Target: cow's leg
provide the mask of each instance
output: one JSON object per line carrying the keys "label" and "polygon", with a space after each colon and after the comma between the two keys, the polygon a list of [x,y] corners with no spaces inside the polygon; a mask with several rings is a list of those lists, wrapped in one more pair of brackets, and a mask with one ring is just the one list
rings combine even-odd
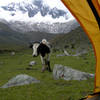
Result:
{"label": "cow's leg", "polygon": [[47,61],[48,67],[48,71],[51,72],[52,72],[50,65],[50,61]]}
{"label": "cow's leg", "polygon": [[50,54],[48,54],[47,57],[47,62],[46,60],[47,66],[47,68],[49,72],[52,72],[50,65]]}
{"label": "cow's leg", "polygon": [[44,72],[46,69],[46,63],[45,65],[46,62],[44,57],[40,56],[42,64],[42,68],[41,72]]}

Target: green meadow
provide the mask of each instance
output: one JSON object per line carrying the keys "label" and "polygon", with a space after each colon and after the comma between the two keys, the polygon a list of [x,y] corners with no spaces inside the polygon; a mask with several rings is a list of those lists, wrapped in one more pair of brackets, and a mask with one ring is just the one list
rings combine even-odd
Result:
{"label": "green meadow", "polygon": [[[94,79],[92,79],[81,81],[77,81],[73,80],[69,81],[61,80],[55,80],[54,81],[52,72],[45,71],[44,73],[41,73],[41,68],[42,68],[41,64],[40,57],[33,58],[32,55],[32,50],[25,50],[21,51],[17,51],[15,55],[13,56],[11,56],[11,52],[6,52],[0,53],[0,87],[9,81],[7,80],[9,80],[17,75],[22,74],[26,74],[36,78],[36,79],[40,80],[40,83],[36,84],[25,85],[21,86],[17,86],[3,89],[4,88],[0,88],[0,100],[78,100],[89,94],[93,93],[94,85]],[[53,70],[54,65],[57,64],[61,64],[65,66],[68,66],[75,69],[82,71],[91,73],[95,73],[95,59],[94,54],[92,50],[89,50],[88,53],[77,57],[71,56],[65,56],[59,57],[55,56],[58,54],[62,54],[62,51],[52,52],[51,57],[51,67]],[[25,69],[29,67],[29,62],[34,60],[38,63],[34,66],[33,66],[32,70]]]}

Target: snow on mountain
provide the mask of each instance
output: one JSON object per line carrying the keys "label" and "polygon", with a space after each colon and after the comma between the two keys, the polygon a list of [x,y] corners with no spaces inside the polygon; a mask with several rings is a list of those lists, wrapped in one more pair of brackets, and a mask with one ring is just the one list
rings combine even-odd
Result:
{"label": "snow on mountain", "polygon": [[51,23],[46,23],[40,22],[42,23],[35,23],[25,22],[21,21],[23,22],[15,21],[11,21],[9,24],[9,28],[10,26],[12,30],[18,31],[24,33],[26,33],[32,31],[37,31],[47,33],[51,33],[55,34],[60,33],[67,33],[71,31],[72,30],[73,30],[79,26],[79,25],[76,20],[71,20],[65,23],[60,23],[58,22],[50,24]]}
{"label": "snow on mountain", "polygon": [[[1,3],[0,8],[0,16],[1,14],[0,18],[3,18],[8,21],[14,20],[19,21],[19,20],[22,21],[34,21],[32,22],[36,21],[34,22],[38,21],[36,22],[40,21],[42,22],[44,21],[44,17],[46,17],[45,19],[47,18],[48,20],[46,21],[50,22],[65,21],[69,18],[73,18],[69,12],[68,11],[68,10],[63,7],[61,8],[56,5],[55,5],[56,3],[54,3],[55,1],[56,0],[50,2],[50,0],[20,0],[16,1],[16,0],[14,1],[10,0],[13,1],[9,3],[4,5],[4,4]],[[61,5],[62,3],[58,0],[61,3],[59,4],[57,1],[57,4],[58,4]],[[63,17],[63,21],[62,18],[59,17]],[[35,18],[38,17],[38,19]],[[43,21],[42,19],[43,17]],[[50,6],[51,5],[53,6]],[[62,9],[63,8],[65,9]]]}
{"label": "snow on mountain", "polygon": [[70,13],[66,8],[61,2],[60,0],[5,0],[0,0],[0,16],[1,22],[3,18],[3,22],[7,24],[11,29],[22,32],[25,33],[23,32],[35,31],[39,31],[51,33],[64,33],[68,32],[73,29],[79,26],[72,15]]}

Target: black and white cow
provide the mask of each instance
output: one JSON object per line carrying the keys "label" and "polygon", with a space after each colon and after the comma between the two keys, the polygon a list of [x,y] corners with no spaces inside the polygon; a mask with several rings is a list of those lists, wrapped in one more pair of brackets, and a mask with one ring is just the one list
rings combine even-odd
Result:
{"label": "black and white cow", "polygon": [[51,50],[50,52],[50,46],[46,39],[44,39],[40,42],[34,42],[32,46],[31,46],[33,49],[33,54],[32,55],[33,57],[37,57],[39,54],[41,59],[42,65],[42,72],[46,71],[44,70],[49,70],[47,71],[51,72],[50,63],[50,54]]}

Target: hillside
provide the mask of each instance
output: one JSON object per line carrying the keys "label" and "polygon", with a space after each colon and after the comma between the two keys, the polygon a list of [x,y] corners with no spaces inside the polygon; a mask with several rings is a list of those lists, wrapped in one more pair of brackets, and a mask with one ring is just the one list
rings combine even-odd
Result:
{"label": "hillside", "polygon": [[50,41],[53,47],[56,48],[68,48],[66,47],[73,48],[88,48],[90,45],[91,47],[90,42],[88,38],[84,32],[81,27],[79,27],[66,34],[50,34],[43,32],[36,32],[32,31],[32,32],[23,33],[16,31],[15,31],[10,28],[9,27],[9,26],[3,23],[0,23],[0,50],[8,49],[12,49],[21,48],[25,47],[29,45],[29,42],[34,41],[41,41],[41,39],[45,38]]}
{"label": "hillside", "polygon": [[[50,73],[47,71],[46,71],[43,73],[41,73],[41,69],[42,67],[40,59],[40,57],[37,57],[33,58],[32,55],[32,50],[28,51],[21,51],[16,53],[15,56],[12,56],[8,53],[0,54],[0,87],[1,87],[5,84],[11,79],[16,76],[20,74],[26,74],[40,80],[40,83],[36,84],[32,84],[21,86],[17,86],[9,88],[4,89],[0,88],[0,100],[79,100],[79,99],[84,97],[89,94],[93,93],[94,85],[94,79],[90,79],[82,81],[70,80],[72,81],[58,80],[54,80],[52,73]],[[68,67],[76,69],[81,71],[90,73],[94,73],[95,63],[94,56],[92,52],[89,52],[89,53],[85,55],[85,59],[84,60],[84,56],[75,57],[71,56],[68,56],[56,57],[56,55],[62,52],[56,52],[58,53],[53,53],[50,58],[51,63],[51,67],[53,70],[54,65],[57,64],[61,64]],[[30,70],[25,69],[29,67],[29,62],[31,61],[36,61],[37,64],[33,66],[31,70]]]}
{"label": "hillside", "polygon": [[15,31],[10,28],[9,27],[9,26],[3,23],[0,23],[0,50],[6,49],[10,49],[21,48],[27,46],[30,41],[37,41],[38,40],[39,41],[43,38],[45,38],[49,40],[50,39],[54,36],[53,34],[49,34],[41,32],[29,32],[24,34],[24,33],[19,32]]}
{"label": "hillside", "polygon": [[60,34],[55,37],[55,38],[50,41],[54,48],[61,48],[59,49],[64,48],[74,48],[72,49],[77,48],[84,48],[82,49],[87,48],[90,46],[91,46],[89,38],[87,36],[81,27],[79,27],[77,28],[76,29],[72,31],[67,34]]}

